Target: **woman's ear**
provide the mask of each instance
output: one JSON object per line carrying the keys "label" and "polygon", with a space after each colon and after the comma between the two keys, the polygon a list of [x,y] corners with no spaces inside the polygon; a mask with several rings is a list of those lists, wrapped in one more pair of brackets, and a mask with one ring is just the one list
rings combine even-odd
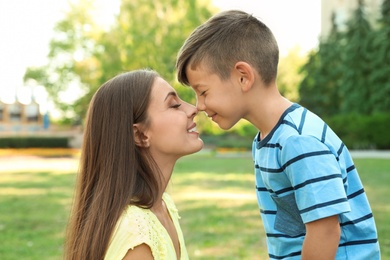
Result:
{"label": "woman's ear", "polygon": [[137,146],[145,148],[149,147],[149,140],[147,136],[145,135],[141,129],[142,129],[140,124],[133,124],[134,141]]}
{"label": "woman's ear", "polygon": [[235,75],[240,85],[243,92],[246,92],[250,90],[254,84],[255,80],[255,77],[253,69],[251,65],[246,62],[240,61],[236,63],[234,67]]}

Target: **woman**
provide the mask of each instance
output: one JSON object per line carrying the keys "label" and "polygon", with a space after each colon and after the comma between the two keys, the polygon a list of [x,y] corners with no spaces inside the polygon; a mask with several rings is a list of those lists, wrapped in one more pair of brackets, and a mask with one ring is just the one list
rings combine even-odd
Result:
{"label": "woman", "polygon": [[174,89],[155,72],[146,70],[138,70],[118,75],[101,86],[92,99],[87,116],[79,173],[77,181],[74,204],[68,228],[65,253],[66,259],[189,259],[178,220],[178,213],[172,200],[165,191],[177,159],[185,155],[197,152],[203,147],[203,143],[195,129],[196,125],[193,120],[197,112],[196,108],[180,99]]}

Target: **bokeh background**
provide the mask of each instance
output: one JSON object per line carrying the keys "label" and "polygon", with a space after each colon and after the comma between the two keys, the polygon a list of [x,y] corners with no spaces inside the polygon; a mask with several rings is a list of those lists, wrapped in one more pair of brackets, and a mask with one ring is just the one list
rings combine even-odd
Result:
{"label": "bokeh background", "polygon": [[[280,47],[278,86],[284,96],[308,108],[322,117],[343,140],[352,152],[376,216],[383,259],[390,259],[389,189],[390,179],[390,76],[390,0],[257,0],[54,0],[15,0],[0,2],[0,259],[61,259],[64,232],[71,203],[83,132],[84,117],[92,95],[100,85],[120,72],[142,68],[154,68],[173,86],[184,100],[194,104],[195,97],[191,89],[180,85],[175,78],[175,63],[177,52],[186,38],[196,27],[220,10],[239,9],[251,13],[267,24],[274,33]],[[176,168],[171,189],[183,217],[182,223],[191,259],[267,259],[264,237],[253,187],[253,167],[249,151],[256,129],[243,119],[231,131],[222,131],[201,113],[196,119],[205,147],[200,153],[180,160]]]}

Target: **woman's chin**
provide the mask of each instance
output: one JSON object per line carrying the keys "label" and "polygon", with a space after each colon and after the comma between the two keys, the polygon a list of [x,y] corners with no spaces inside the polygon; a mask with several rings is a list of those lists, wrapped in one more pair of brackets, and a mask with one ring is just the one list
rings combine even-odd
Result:
{"label": "woman's chin", "polygon": [[198,145],[193,147],[194,148],[190,150],[188,154],[185,155],[188,155],[193,154],[198,152],[201,151],[204,146],[203,139],[202,141],[199,137],[197,141],[200,143]]}

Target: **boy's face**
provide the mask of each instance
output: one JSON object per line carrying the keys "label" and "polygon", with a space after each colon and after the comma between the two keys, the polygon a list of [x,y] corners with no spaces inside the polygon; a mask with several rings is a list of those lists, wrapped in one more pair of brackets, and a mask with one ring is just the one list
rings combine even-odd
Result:
{"label": "boy's face", "polygon": [[201,64],[194,69],[191,68],[191,65],[187,65],[186,71],[186,75],[189,82],[196,94],[197,100],[197,106],[198,110],[206,112],[207,116],[219,125],[220,128],[227,130],[234,126],[240,119],[244,117],[246,113],[245,108],[245,102],[243,102],[241,88],[239,82],[239,78],[233,72],[229,79],[222,81],[219,76],[213,73],[210,73],[206,66]]}

